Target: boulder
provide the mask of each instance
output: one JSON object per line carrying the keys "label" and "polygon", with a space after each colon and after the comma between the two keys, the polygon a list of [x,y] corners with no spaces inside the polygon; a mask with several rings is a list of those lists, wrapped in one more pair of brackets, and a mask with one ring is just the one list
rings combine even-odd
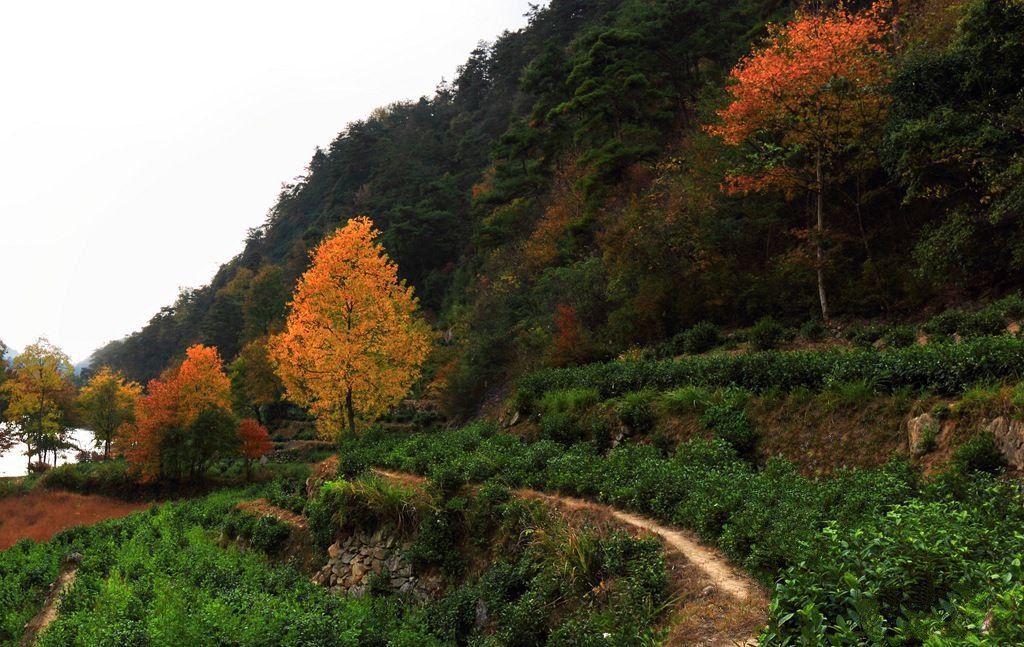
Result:
{"label": "boulder", "polygon": [[925,413],[908,420],[907,424],[908,442],[909,449],[913,452],[920,446],[926,430],[936,428],[939,422],[929,413]]}
{"label": "boulder", "polygon": [[1003,454],[1009,464],[1015,468],[1024,467],[1024,422],[1001,416],[992,420],[987,426],[987,430],[993,434],[996,445]]}

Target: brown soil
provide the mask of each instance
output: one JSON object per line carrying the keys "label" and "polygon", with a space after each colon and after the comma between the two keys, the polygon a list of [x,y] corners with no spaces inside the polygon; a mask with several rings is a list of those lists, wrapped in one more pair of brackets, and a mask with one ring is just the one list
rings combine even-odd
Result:
{"label": "brown soil", "polygon": [[826,476],[841,468],[872,468],[885,464],[897,453],[907,453],[906,422],[912,403],[896,398],[876,398],[865,402],[837,403],[822,395],[811,397],[790,396],[782,400],[755,399],[751,404],[750,412],[754,427],[760,434],[760,452],[764,458],[782,456],[795,464],[806,476]]}
{"label": "brown soil", "polygon": [[307,530],[307,525],[306,520],[301,516],[273,505],[268,500],[260,498],[252,501],[242,502],[237,505],[238,509],[259,516],[271,516],[288,525],[294,528],[302,530]]}
{"label": "brown soil", "polygon": [[109,519],[122,517],[136,511],[147,509],[151,503],[127,502],[102,496],[77,494],[72,492],[36,490],[26,495],[0,498],[0,550],[7,549],[19,540],[25,538],[44,542],[58,532],[75,526],[92,524]]}

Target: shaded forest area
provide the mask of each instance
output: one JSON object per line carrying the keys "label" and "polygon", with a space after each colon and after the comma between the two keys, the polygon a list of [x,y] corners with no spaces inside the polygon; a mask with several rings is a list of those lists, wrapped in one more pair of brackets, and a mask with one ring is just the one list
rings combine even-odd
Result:
{"label": "shaded forest area", "polygon": [[[728,179],[756,165],[770,170],[807,160],[808,150],[790,139],[761,137],[733,146],[713,132],[729,99],[729,71],[767,36],[765,24],[790,20],[796,4],[782,0],[558,0],[530,11],[528,26],[475,49],[451,82],[442,82],[434,96],[389,105],[346,127],[326,150],[316,150],[302,179],[284,187],[264,225],[251,231],[242,254],[224,264],[208,286],[185,291],[138,332],[95,351],[93,366],[109,365],[142,382],[151,379],[195,342],[216,346],[233,367],[233,379],[248,383],[252,405],[279,402],[281,389],[268,378],[266,337],[283,325],[288,297],[317,243],[354,215],[365,214],[383,231],[382,242],[444,336],[433,366],[452,412],[468,411],[512,376],[542,366],[598,361],[638,346],[652,346],[702,321],[743,327],[767,314],[794,326],[821,317],[815,271],[821,270],[833,320],[911,318],[969,300],[997,296],[1020,287],[1024,273],[1024,5],[1014,0],[905,0],[898,3],[876,121],[856,133],[857,146],[836,150],[843,169],[819,184],[743,192],[727,191]],[[824,230],[815,230],[815,189],[827,186]]]}

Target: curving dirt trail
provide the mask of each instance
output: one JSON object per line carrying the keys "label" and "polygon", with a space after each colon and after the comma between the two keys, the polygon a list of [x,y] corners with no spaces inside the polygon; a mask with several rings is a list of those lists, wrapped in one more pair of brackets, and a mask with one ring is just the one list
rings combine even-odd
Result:
{"label": "curving dirt trail", "polygon": [[[758,644],[755,637],[766,618],[768,599],[763,588],[733,567],[718,551],[702,544],[690,533],[663,525],[647,517],[583,499],[519,488],[514,494],[523,498],[541,500],[566,512],[579,513],[604,519],[613,519],[625,526],[660,537],[665,546],[669,571],[674,585],[676,601],[668,629],[667,645],[697,645],[716,646],[737,645],[752,646]],[[423,476],[375,468],[375,473],[393,480],[409,484],[420,484],[426,481]]]}
{"label": "curving dirt trail", "polygon": [[738,575],[728,562],[714,550],[702,545],[688,533],[661,525],[655,521],[645,517],[604,505],[577,498],[524,490],[519,490],[519,494],[542,499],[573,509],[588,509],[602,511],[626,524],[660,536],[669,547],[677,551],[696,567],[718,588],[739,601],[745,601],[750,598],[756,585],[746,578]]}

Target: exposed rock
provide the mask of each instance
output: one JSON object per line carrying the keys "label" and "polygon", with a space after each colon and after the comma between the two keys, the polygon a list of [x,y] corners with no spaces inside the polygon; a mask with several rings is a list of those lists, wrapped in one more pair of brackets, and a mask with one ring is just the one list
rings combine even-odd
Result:
{"label": "exposed rock", "polygon": [[701,594],[702,597],[709,597],[714,594],[716,590],[714,586],[708,585],[702,589]]}
{"label": "exposed rock", "polygon": [[352,577],[351,580],[357,582],[361,580],[366,571],[365,566],[360,562],[353,562],[351,570]]}
{"label": "exposed rock", "polygon": [[1024,467],[1024,423],[1010,418],[1000,416],[991,421],[986,429],[993,434],[996,444],[1010,465],[1016,468]]}
{"label": "exposed rock", "polygon": [[908,442],[908,446],[912,453],[919,451],[922,447],[922,441],[929,429],[936,430],[938,424],[934,417],[929,413],[925,413],[908,420],[907,424]]}
{"label": "exposed rock", "polygon": [[331,559],[337,559],[341,553],[342,549],[341,545],[337,541],[328,548],[328,554]]}
{"label": "exposed rock", "polygon": [[475,625],[477,629],[482,629],[488,624],[489,618],[488,608],[486,602],[482,599],[478,599],[475,609]]}
{"label": "exposed rock", "polygon": [[381,527],[374,532],[355,531],[334,542],[328,550],[328,561],[310,581],[329,588],[334,593],[353,596],[363,595],[368,591],[370,574],[384,574],[386,585],[396,592],[418,601],[427,601],[443,592],[443,581],[435,575],[421,579],[417,577],[411,565],[404,557],[404,550],[408,549],[408,544],[401,544],[392,533]]}

